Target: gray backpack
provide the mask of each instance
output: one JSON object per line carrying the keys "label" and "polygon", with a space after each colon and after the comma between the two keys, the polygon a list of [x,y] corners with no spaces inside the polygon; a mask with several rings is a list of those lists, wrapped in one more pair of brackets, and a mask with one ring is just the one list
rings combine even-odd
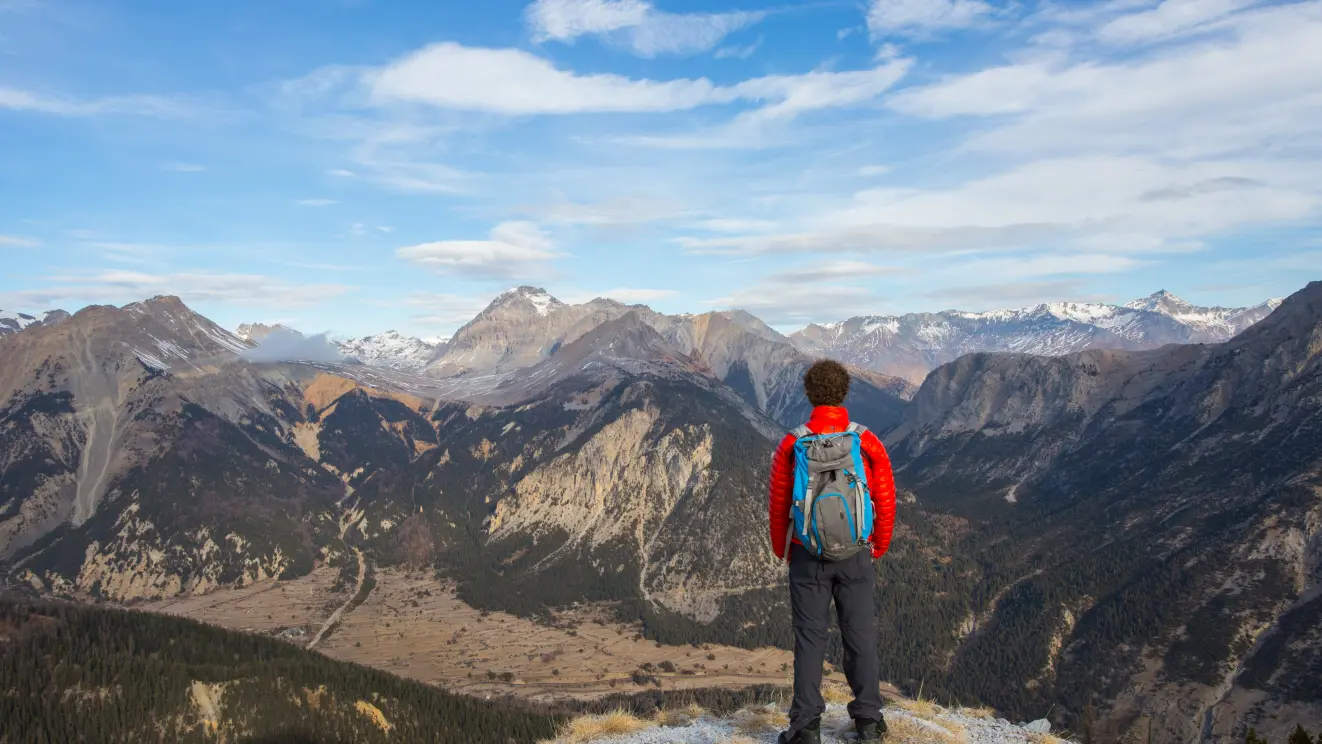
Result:
{"label": "gray backpack", "polygon": [[795,471],[791,529],[810,552],[823,560],[838,561],[851,557],[869,546],[873,522],[873,508],[867,482],[867,473],[861,449],[861,437],[868,429],[851,422],[844,432],[817,435],[803,425],[795,430],[794,461]]}

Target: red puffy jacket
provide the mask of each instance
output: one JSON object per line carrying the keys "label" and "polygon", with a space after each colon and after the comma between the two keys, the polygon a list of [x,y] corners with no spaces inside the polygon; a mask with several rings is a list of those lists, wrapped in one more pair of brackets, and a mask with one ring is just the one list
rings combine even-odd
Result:
{"label": "red puffy jacket", "polygon": [[[861,437],[861,446],[867,465],[867,480],[873,502],[874,520],[871,539],[873,557],[877,559],[887,552],[892,536],[895,512],[895,486],[889,457],[882,442],[870,430]],[[789,433],[781,442],[774,455],[771,467],[769,497],[771,542],[777,556],[788,559],[787,541],[791,527],[794,478],[793,446],[797,438]],[[815,434],[831,433],[844,431],[849,423],[848,411],[843,407],[817,406],[806,425]],[[795,536],[792,542],[802,544]]]}

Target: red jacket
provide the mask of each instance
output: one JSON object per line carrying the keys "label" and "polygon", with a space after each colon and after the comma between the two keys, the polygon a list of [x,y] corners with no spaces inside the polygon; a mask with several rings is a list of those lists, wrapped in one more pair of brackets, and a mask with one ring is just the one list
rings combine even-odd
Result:
{"label": "red jacket", "polygon": [[[871,539],[873,557],[877,559],[887,552],[892,536],[895,512],[895,486],[889,457],[882,442],[870,430],[861,437],[861,446],[867,466],[867,480],[873,504],[874,521]],[[786,541],[792,522],[791,511],[793,499],[794,473],[793,447],[796,439],[792,432],[782,440],[773,457],[770,476],[769,500],[770,514],[770,534],[773,549],[778,557],[789,558]],[[848,411],[843,407],[817,406],[806,425],[815,434],[831,433],[844,431],[849,423]],[[795,536],[792,542],[802,544]]]}

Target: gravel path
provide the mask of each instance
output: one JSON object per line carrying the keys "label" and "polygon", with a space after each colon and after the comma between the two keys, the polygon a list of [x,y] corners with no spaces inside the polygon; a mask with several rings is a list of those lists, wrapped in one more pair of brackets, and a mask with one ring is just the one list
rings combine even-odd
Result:
{"label": "gravel path", "polygon": [[[930,721],[891,706],[885,712],[893,730],[886,740],[886,744],[1006,744],[1046,744],[1053,741],[1065,744],[1063,740],[1036,735],[1025,727],[1000,719],[981,718],[952,711],[941,711]],[[741,731],[734,718],[721,719],[702,717],[685,726],[652,728],[633,734],[600,739],[593,744],[735,744],[775,744],[779,732],[773,729],[761,731]],[[823,744],[848,744],[855,741],[844,706],[832,705],[823,720]],[[952,735],[951,730],[964,732],[964,737]],[[836,735],[838,729],[845,729],[844,735]],[[942,723],[950,724],[951,728],[941,727]]]}

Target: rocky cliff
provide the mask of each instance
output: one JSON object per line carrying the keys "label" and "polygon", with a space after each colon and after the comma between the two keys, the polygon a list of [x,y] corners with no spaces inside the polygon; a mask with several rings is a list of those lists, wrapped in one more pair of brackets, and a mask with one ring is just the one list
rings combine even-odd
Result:
{"label": "rocky cliff", "polygon": [[983,606],[980,630],[965,640],[947,670],[955,689],[977,666],[1014,656],[1035,661],[1003,666],[1004,683],[990,685],[990,700],[1001,706],[1055,704],[1077,712],[1090,703],[1104,707],[1117,734],[1151,718],[1165,739],[1242,740],[1247,724],[1280,738],[1297,722],[1322,723],[1322,636],[1308,622],[1322,612],[1318,572],[1322,546],[1322,283],[1313,283],[1231,342],[1136,352],[1097,350],[1052,359],[1009,354],[972,354],[931,373],[889,439],[900,482],[914,491],[921,505],[1003,525],[996,532],[1015,543],[1010,551],[991,534],[966,542],[964,549],[1005,562],[986,587],[996,598]]}

